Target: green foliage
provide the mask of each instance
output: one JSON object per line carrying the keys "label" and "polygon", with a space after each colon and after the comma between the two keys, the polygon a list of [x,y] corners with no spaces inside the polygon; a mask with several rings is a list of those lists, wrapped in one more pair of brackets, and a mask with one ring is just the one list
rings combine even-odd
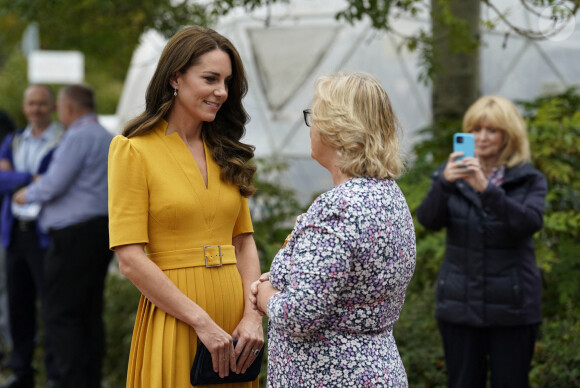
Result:
{"label": "green foliage", "polygon": [[565,235],[560,237],[558,246],[554,255],[556,259],[544,276],[546,285],[544,290],[542,307],[544,316],[544,321],[540,328],[540,334],[538,339],[530,376],[532,386],[539,387],[561,387],[580,388],[580,335],[580,307],[577,302],[580,285],[580,268],[579,241]]}
{"label": "green foliage", "polygon": [[349,0],[347,8],[337,13],[335,18],[338,20],[343,19],[352,24],[360,21],[367,16],[370,20],[373,28],[386,30],[387,31],[391,30],[390,18],[393,8],[398,12],[407,14],[411,16],[418,16],[424,10],[421,6],[421,2],[416,0],[407,0],[403,1],[395,0],[370,1],[362,0]]}
{"label": "green foliage", "polygon": [[397,182],[404,194],[411,212],[414,217],[414,223],[416,235],[417,251],[417,258],[416,269],[409,287],[409,293],[422,292],[426,287],[431,287],[443,260],[445,248],[444,240],[445,236],[444,231],[434,233],[425,229],[416,219],[416,211],[423,200],[431,185],[431,175],[434,171],[448,156],[451,151],[451,144],[452,134],[460,130],[460,123],[453,121],[441,121],[420,131],[424,139],[414,146],[415,159],[412,168]]}
{"label": "green foliage", "polygon": [[[35,22],[39,24],[41,48],[52,50],[79,50],[84,53],[88,72],[103,67],[114,77],[123,79],[127,70],[132,53],[138,43],[141,33],[149,28],[154,28],[168,36],[173,34],[184,25],[192,24],[207,25],[213,20],[206,14],[206,7],[196,2],[181,2],[149,0],[124,0],[120,1],[80,0],[73,5],[69,2],[64,0],[45,1],[41,0],[0,0],[1,14],[18,18],[22,31],[28,23]],[[19,39],[18,35],[13,38]]]}
{"label": "green foliage", "polygon": [[20,40],[15,37],[21,37],[25,27],[18,16],[13,14],[6,14],[0,7],[0,31],[3,31],[0,35],[0,69],[2,68],[11,52],[19,46]]}
{"label": "green foliage", "polygon": [[534,358],[530,375],[530,382],[532,387],[559,387],[576,388],[580,387],[580,352],[577,351],[580,347],[580,322],[577,313],[569,312],[564,312],[557,319],[551,318],[545,319],[541,327],[541,336],[536,345]]}
{"label": "green foliage", "polygon": [[453,133],[460,131],[461,123],[454,121],[441,121],[421,130],[422,140],[414,146],[415,159],[412,168],[397,182],[404,194],[414,219],[417,246],[416,269],[407,291],[405,302],[400,317],[394,328],[394,333],[409,381],[409,386],[414,387],[424,386],[433,388],[446,386],[445,364],[443,350],[434,314],[435,306],[435,280],[445,252],[445,231],[433,232],[427,230],[416,220],[416,210],[424,198],[431,185],[431,174],[448,156],[451,151]]}
{"label": "green foliage", "polygon": [[22,112],[22,100],[24,91],[27,85],[26,60],[22,54],[18,51],[14,50],[9,57],[7,57],[3,68],[0,68],[0,109],[5,110],[13,120],[17,127],[25,126],[26,120]]}
{"label": "green foliage", "polygon": [[[446,27],[446,41],[453,53],[464,53],[468,54],[472,53],[479,48],[480,44],[478,36],[473,36],[472,28],[468,20],[458,17],[453,9],[453,4],[456,0],[432,0],[437,3],[432,9],[431,15],[432,21]],[[474,8],[473,13],[478,14],[478,10]]]}
{"label": "green foliage", "polygon": [[117,110],[118,101],[123,89],[123,81],[119,79],[112,79],[105,73],[101,71],[91,71],[86,74],[85,82],[90,85],[95,89],[96,107],[98,114],[115,114]]}
{"label": "green foliage", "polygon": [[[435,286],[430,281],[421,288],[412,287],[408,290],[404,306],[399,319],[394,327],[394,334],[397,344],[407,375],[410,387],[419,387],[444,388],[446,384],[445,365],[443,349],[436,322],[434,318],[435,300],[433,291]],[[416,277],[419,270],[415,273],[412,283],[416,283]],[[416,268],[420,268],[419,261]]]}
{"label": "green foliage", "polygon": [[234,9],[238,7],[243,8],[246,12],[250,12],[256,9],[265,5],[268,6],[275,3],[289,3],[290,0],[222,0],[220,1],[214,1],[212,5],[215,8],[211,9],[211,14],[222,15],[226,15]]}
{"label": "green foliage", "polygon": [[541,252],[538,256],[539,265],[549,273],[561,260],[559,251],[567,246],[561,242],[580,238],[580,176],[578,172],[580,165],[580,96],[570,89],[564,93],[550,98],[541,98],[531,102],[522,103],[528,123],[531,151],[534,163],[546,176],[549,184],[549,192],[547,196],[546,213],[544,218],[545,226],[536,236],[536,245]]}
{"label": "green foliage", "polygon": [[531,375],[532,383],[539,387],[565,386],[570,387],[580,387],[580,356],[578,352],[580,345],[580,307],[577,302],[580,285],[580,216],[580,185],[578,171],[580,167],[579,139],[580,131],[580,96],[575,90],[569,90],[564,93],[556,96],[541,98],[531,102],[523,103],[530,131],[530,142],[535,165],[545,173],[549,186],[544,228],[535,236],[537,260],[543,271],[545,284],[543,298],[544,323],[541,327]]}
{"label": "green foliage", "polygon": [[[550,185],[549,210],[553,211],[580,210],[580,182],[578,170],[580,166],[580,159],[579,155],[580,145],[580,97],[572,89],[552,98],[541,98],[534,102],[524,104],[528,120],[531,149],[535,165],[544,172]],[[571,230],[572,235],[578,236],[579,226]]]}
{"label": "green foliage", "polygon": [[254,181],[257,191],[250,199],[253,211],[254,235],[261,263],[262,272],[268,271],[272,260],[287,236],[292,230],[296,216],[304,211],[295,197],[295,192],[280,185],[276,178],[281,172],[287,168],[287,163],[280,161],[270,161],[263,159],[256,159],[258,169]]}
{"label": "green foliage", "polygon": [[124,387],[126,384],[126,375],[133,328],[137,309],[141,295],[138,289],[127,279],[117,272],[112,272],[107,276],[105,290],[105,303],[103,316],[106,326],[106,355],[104,359],[103,368],[104,381],[107,387]]}

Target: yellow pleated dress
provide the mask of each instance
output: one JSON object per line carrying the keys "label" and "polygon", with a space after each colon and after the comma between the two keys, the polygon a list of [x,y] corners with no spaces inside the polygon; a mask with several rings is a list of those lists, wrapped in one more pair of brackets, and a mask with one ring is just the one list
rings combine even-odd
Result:
{"label": "yellow pleated dress", "polygon": [[[128,139],[122,136],[115,137],[111,143],[109,157],[109,207],[111,248],[125,244],[145,243],[147,254],[177,286],[180,290],[204,309],[218,325],[231,334],[243,316],[244,300],[241,278],[237,270],[231,237],[253,231],[247,199],[240,195],[237,186],[220,181],[220,169],[211,156],[209,149],[205,149],[208,179],[207,188],[193,157],[177,133],[166,135],[167,122],[162,121],[148,134]],[[142,296],[139,305],[134,328],[127,375],[127,388],[190,388],[190,369],[196,352],[197,338],[195,331],[188,325],[167,314]],[[248,383],[224,384],[219,387],[258,387],[258,380]],[[221,248],[223,266],[205,267],[205,259],[209,260],[209,265],[219,264]]]}

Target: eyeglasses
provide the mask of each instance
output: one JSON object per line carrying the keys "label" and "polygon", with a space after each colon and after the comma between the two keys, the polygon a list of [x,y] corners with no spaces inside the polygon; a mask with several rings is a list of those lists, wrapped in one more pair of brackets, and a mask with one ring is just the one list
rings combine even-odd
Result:
{"label": "eyeglasses", "polygon": [[306,126],[310,127],[311,125],[311,111],[310,109],[307,109],[303,110],[304,119]]}

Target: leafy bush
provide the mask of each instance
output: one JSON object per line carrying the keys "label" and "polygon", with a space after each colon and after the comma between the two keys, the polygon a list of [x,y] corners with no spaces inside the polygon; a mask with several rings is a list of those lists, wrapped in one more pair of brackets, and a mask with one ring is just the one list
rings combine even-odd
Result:
{"label": "leafy bush", "polygon": [[580,283],[580,185],[579,173],[580,165],[580,96],[572,89],[562,94],[522,103],[530,130],[530,141],[535,165],[546,174],[549,185],[544,228],[535,236],[537,261],[543,270],[544,280],[543,307],[544,322],[541,326],[531,375],[531,384],[536,387],[580,387],[580,354],[577,350],[580,346],[580,307],[576,301]]}
{"label": "leafy bush", "polygon": [[26,120],[22,112],[22,100],[24,91],[28,84],[26,69],[27,69],[26,59],[19,50],[13,50],[11,55],[7,59],[5,64],[0,70],[0,109],[5,110],[15,123],[17,127],[24,127]]}
{"label": "leafy bush", "polygon": [[257,191],[250,199],[254,229],[254,235],[261,263],[261,272],[267,272],[275,255],[292,229],[297,215],[304,211],[297,200],[295,191],[278,184],[276,177],[287,168],[287,163],[280,161],[270,161],[263,159],[256,159],[258,169],[255,175],[254,181]]}
{"label": "leafy bush", "polygon": [[574,388],[580,387],[580,352],[577,351],[580,347],[580,322],[577,314],[572,311],[568,311],[559,313],[558,318],[546,318],[541,327],[542,333],[541,338],[536,344],[535,353],[530,376],[530,382],[532,387],[561,387]]}
{"label": "leafy bush", "polygon": [[[394,334],[397,344],[408,378],[410,387],[416,387],[420,386],[433,388],[438,387],[444,388],[446,384],[445,365],[443,349],[436,321],[434,317],[435,302],[434,293],[434,283],[428,283],[421,289],[409,290],[406,297],[404,306],[399,319],[394,328]],[[418,269],[421,266],[418,261]]]}
{"label": "leafy bush", "polygon": [[432,232],[425,229],[416,219],[416,210],[424,198],[431,185],[431,174],[449,155],[452,145],[450,141],[452,134],[461,130],[461,123],[456,121],[443,121],[421,130],[424,140],[416,144],[414,148],[415,159],[412,166],[398,182],[404,194],[414,219],[417,248],[416,269],[408,288],[404,305],[399,319],[394,327],[394,334],[407,374],[410,387],[429,387],[433,388],[446,386],[445,362],[442,344],[434,314],[435,308],[435,280],[445,252],[445,231]]}
{"label": "leafy bush", "polygon": [[131,282],[116,271],[111,271],[107,277],[105,288],[105,295],[104,318],[106,330],[106,355],[103,364],[103,382],[106,387],[125,387],[126,383],[126,376],[131,342],[136,313],[141,293]]}

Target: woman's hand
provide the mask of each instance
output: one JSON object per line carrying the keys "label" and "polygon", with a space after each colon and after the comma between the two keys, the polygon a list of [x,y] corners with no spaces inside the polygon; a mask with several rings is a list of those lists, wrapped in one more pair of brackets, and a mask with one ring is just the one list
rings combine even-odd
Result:
{"label": "woman's hand", "polygon": [[258,311],[265,315],[267,314],[267,309],[268,303],[271,297],[281,291],[273,287],[272,283],[268,280],[262,282],[257,286],[258,290],[256,297],[257,298],[256,305]]}
{"label": "woman's hand", "polygon": [[270,273],[266,272],[261,275],[259,279],[252,283],[250,287],[250,291],[249,300],[252,306],[253,310],[257,310],[263,317],[265,315],[262,311],[258,310],[257,303],[258,286],[262,283],[270,279],[269,278]]}
{"label": "woman's hand", "polygon": [[232,369],[237,373],[245,373],[247,369],[254,361],[264,345],[264,336],[262,324],[262,316],[254,313],[253,314],[244,316],[232,334],[233,338],[237,338],[237,344],[235,348],[236,366]]}
{"label": "woman's hand", "polygon": [[[244,303],[244,311],[242,319],[231,335],[238,340],[235,351],[237,364],[233,370],[237,373],[243,373],[250,366],[257,356],[256,350],[260,350],[263,346],[264,342],[264,336],[262,326],[262,316],[256,311],[252,307],[249,303]],[[236,250],[237,264],[238,270],[242,279],[243,289],[243,295],[249,295],[251,292],[251,284],[260,274],[260,268],[257,249],[251,232],[233,237],[232,242]]]}
{"label": "woman's hand", "polygon": [[468,173],[465,167],[465,158],[461,160],[456,160],[465,154],[462,152],[454,152],[451,153],[443,172],[443,177],[449,182],[454,182],[458,179],[464,179]]}
{"label": "woman's hand", "polygon": [[221,378],[225,377],[229,375],[230,370],[236,370],[236,355],[232,337],[222,329],[208,316],[203,323],[194,328],[199,339],[206,347],[210,351],[212,358],[212,364],[214,372],[218,373]]}
{"label": "woman's hand", "polygon": [[464,168],[468,173],[463,179],[474,189],[480,193],[484,191],[488,184],[488,180],[483,172],[481,167],[480,162],[477,158],[469,157],[463,159]]}
{"label": "woman's hand", "polygon": [[479,162],[478,158],[466,157],[458,161],[457,158],[463,156],[464,152],[454,152],[451,153],[447,164],[443,172],[443,177],[450,182],[454,182],[458,179],[464,179],[471,187],[479,192],[483,192],[487,186],[488,183]]}

